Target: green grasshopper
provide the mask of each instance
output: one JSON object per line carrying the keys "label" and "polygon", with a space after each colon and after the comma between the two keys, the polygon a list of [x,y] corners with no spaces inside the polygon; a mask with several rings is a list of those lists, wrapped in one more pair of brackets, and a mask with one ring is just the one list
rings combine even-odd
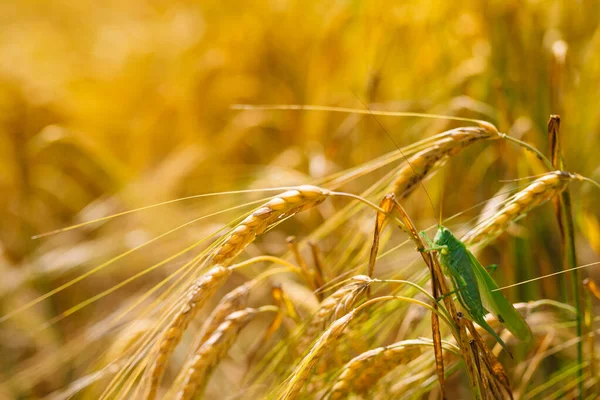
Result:
{"label": "green grasshopper", "polygon": [[532,337],[531,329],[512,304],[498,289],[498,285],[470,251],[466,248],[465,244],[455,237],[449,229],[440,225],[432,243],[424,231],[420,233],[432,247],[423,251],[437,251],[439,260],[444,272],[451,280],[460,303],[472,320],[491,334],[510,355],[505,343],[485,321],[486,310],[490,312],[517,338],[523,341],[529,341]]}

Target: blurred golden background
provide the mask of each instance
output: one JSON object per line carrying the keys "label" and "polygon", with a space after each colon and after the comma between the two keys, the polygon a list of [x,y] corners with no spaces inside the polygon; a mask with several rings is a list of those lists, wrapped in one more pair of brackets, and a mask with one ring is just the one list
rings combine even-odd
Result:
{"label": "blurred golden background", "polygon": [[[191,200],[123,217],[119,220],[37,240],[31,236],[122,211],[199,193],[307,183],[368,161],[396,147],[373,119],[321,112],[231,110],[233,104],[313,104],[378,109],[435,113],[483,119],[547,152],[546,124],[550,114],[559,114],[567,169],[600,180],[597,154],[600,145],[600,23],[597,0],[567,1],[334,1],[330,2],[282,0],[238,1],[67,0],[47,1],[5,1],[0,3],[0,299],[3,315],[87,270],[205,212],[237,204],[233,198]],[[77,331],[98,321],[136,290],[167,275],[162,271],[48,329],[38,330],[54,315],[118,283],[138,270],[164,259],[193,242],[202,228],[193,225],[132,255],[118,267],[103,272],[0,325],[1,344],[0,381],[10,378],[19,362],[61,348]],[[500,144],[486,147],[478,145],[456,159],[427,186],[438,203],[443,196],[445,217],[490,198],[500,187],[498,180],[532,175],[532,158],[513,146]],[[552,272],[559,245],[549,205],[546,219],[529,223],[536,229],[532,244],[509,242],[510,254],[497,249],[506,262]],[[577,183],[572,188],[582,263],[596,260],[600,251],[599,193]],[[77,368],[90,362],[84,357],[55,368],[50,375],[15,384],[6,396],[42,397],[73,380]],[[378,118],[397,144],[405,145],[458,124],[414,118]],[[421,192],[409,207],[415,214],[434,217]],[[557,282],[549,282],[523,296],[558,296]],[[549,250],[535,253],[536,245]],[[522,272],[511,272],[522,280]]]}

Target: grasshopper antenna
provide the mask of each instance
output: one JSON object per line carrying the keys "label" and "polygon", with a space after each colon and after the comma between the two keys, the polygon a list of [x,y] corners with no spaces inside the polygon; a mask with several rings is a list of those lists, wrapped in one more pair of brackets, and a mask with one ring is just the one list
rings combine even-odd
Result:
{"label": "grasshopper antenna", "polygon": [[443,201],[445,194],[444,186],[442,185],[441,199],[440,203],[439,212],[439,217],[438,226],[442,226],[443,206]]}
{"label": "grasshopper antenna", "polygon": [[[369,107],[357,94],[353,92],[356,98],[362,103],[365,108],[381,128],[386,135],[399,151],[415,174],[415,175],[419,175],[415,169],[400,147],[386,129],[376,116],[372,113]],[[432,199],[421,179],[419,182],[425,193],[429,201],[435,216],[436,212]],[[441,208],[440,210],[440,224],[441,222]]]}

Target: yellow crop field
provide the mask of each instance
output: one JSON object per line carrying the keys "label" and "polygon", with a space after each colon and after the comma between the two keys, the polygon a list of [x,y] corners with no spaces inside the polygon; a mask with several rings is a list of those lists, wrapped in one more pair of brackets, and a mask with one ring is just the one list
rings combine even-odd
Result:
{"label": "yellow crop field", "polygon": [[506,399],[595,399],[600,397],[600,161],[600,4],[594,0],[568,1],[313,1],[5,0],[0,7],[0,399]]}

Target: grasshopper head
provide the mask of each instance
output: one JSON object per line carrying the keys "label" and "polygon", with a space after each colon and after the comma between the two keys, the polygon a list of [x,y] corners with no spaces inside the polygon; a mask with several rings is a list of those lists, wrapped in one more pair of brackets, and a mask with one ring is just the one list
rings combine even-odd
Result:
{"label": "grasshopper head", "polygon": [[446,245],[448,245],[450,241],[453,236],[452,232],[447,228],[441,225],[439,225],[436,234],[434,238],[434,243],[441,246]]}

